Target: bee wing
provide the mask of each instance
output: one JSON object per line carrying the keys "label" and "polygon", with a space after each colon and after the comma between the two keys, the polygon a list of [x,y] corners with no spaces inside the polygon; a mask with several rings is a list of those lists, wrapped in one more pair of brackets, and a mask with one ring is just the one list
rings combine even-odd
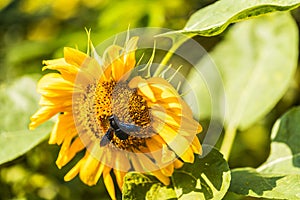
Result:
{"label": "bee wing", "polygon": [[131,124],[127,124],[122,122],[117,121],[119,122],[117,122],[120,129],[125,132],[139,132],[141,128],[142,127],[135,125]]}
{"label": "bee wing", "polygon": [[117,116],[114,116],[115,121],[120,129],[125,132],[139,132],[141,128],[140,126],[132,124],[127,124],[123,122],[121,122]]}
{"label": "bee wing", "polygon": [[103,147],[110,143],[111,140],[113,136],[113,129],[109,128],[106,133],[101,139],[100,143],[100,147]]}
{"label": "bee wing", "polygon": [[100,143],[100,147],[103,147],[109,144],[110,142],[110,141],[106,135],[104,135],[101,140]]}

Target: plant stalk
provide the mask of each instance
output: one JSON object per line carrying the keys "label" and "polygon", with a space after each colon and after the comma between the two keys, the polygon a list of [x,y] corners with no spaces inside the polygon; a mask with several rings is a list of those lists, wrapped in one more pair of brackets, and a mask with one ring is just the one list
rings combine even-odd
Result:
{"label": "plant stalk", "polygon": [[220,150],[220,151],[223,155],[226,160],[228,161],[233,144],[237,131],[237,130],[236,126],[228,126],[228,128],[226,129],[222,144]]}
{"label": "plant stalk", "polygon": [[171,48],[168,51],[160,63],[158,67],[155,72],[154,71],[153,77],[156,77],[160,75],[160,74],[164,69],[170,59],[174,53],[185,41],[189,39],[190,38],[186,36],[183,36],[173,39],[173,44]]}

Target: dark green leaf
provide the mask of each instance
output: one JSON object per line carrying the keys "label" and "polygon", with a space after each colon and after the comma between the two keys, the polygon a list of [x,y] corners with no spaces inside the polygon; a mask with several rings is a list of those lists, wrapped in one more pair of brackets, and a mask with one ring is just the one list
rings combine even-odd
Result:
{"label": "dark green leaf", "polygon": [[122,192],[124,200],[134,200],[147,199],[151,200],[160,199],[176,199],[176,194],[172,188],[169,188],[158,181],[155,177],[151,176],[147,176],[139,173],[133,172],[126,174]]}
{"label": "dark green leaf", "polygon": [[175,171],[173,177],[174,186],[176,193],[181,200],[186,199],[203,199],[210,200],[208,199],[218,200],[223,198],[228,189],[230,182],[230,173],[228,165],[226,161],[220,152],[210,146],[204,145],[203,148],[203,157],[196,157],[195,161],[192,165],[187,163],[180,169]]}
{"label": "dark green leaf", "polygon": [[157,200],[164,199],[178,199],[182,200],[187,199],[206,199],[219,200],[223,198],[229,187],[230,181],[230,173],[228,165],[221,154],[215,149],[209,146],[205,145],[203,147],[203,156],[201,157],[196,156],[193,164],[185,163],[183,167],[174,171],[172,178],[172,184],[169,186],[165,186],[153,177],[135,173],[130,173],[125,176],[125,182],[123,190],[123,198],[127,199],[149,199]]}
{"label": "dark green leaf", "polygon": [[300,149],[299,145],[300,139],[300,107],[296,107],[288,112],[275,123],[272,132],[271,154],[265,163],[257,169],[247,168],[235,169],[232,173],[232,184],[230,188],[230,191],[240,194],[258,197],[295,200],[300,198]]}

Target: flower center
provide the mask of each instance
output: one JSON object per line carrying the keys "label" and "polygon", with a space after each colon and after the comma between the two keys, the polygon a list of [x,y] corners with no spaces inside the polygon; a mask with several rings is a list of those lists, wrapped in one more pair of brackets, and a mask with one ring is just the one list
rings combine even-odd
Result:
{"label": "flower center", "polygon": [[[129,88],[126,82],[117,83],[112,80],[110,81],[102,82],[98,84],[96,88],[94,102],[93,106],[95,111],[97,120],[100,127],[104,134],[105,135],[110,127],[111,130],[113,128],[113,135],[110,131],[109,141],[116,147],[122,149],[127,149],[138,148],[145,145],[145,138],[150,137],[153,132],[150,123],[150,115],[146,100],[141,96],[137,94],[137,90]],[[109,119],[112,119],[112,116],[114,121],[117,125],[118,130],[113,127],[112,128]],[[120,137],[120,130],[122,131],[123,137]],[[126,137],[123,135],[126,134]]]}

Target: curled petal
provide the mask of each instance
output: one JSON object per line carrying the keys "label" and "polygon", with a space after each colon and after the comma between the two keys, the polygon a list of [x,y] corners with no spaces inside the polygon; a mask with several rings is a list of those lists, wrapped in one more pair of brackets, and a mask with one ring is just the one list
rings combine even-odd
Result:
{"label": "curled petal", "polygon": [[68,81],[73,82],[74,82],[79,71],[79,69],[77,66],[68,64],[65,60],[63,57],[62,59],[50,60],[43,61],[43,64],[47,65],[42,68],[43,71],[47,69],[54,70],[55,70],[59,71],[63,78]]}

